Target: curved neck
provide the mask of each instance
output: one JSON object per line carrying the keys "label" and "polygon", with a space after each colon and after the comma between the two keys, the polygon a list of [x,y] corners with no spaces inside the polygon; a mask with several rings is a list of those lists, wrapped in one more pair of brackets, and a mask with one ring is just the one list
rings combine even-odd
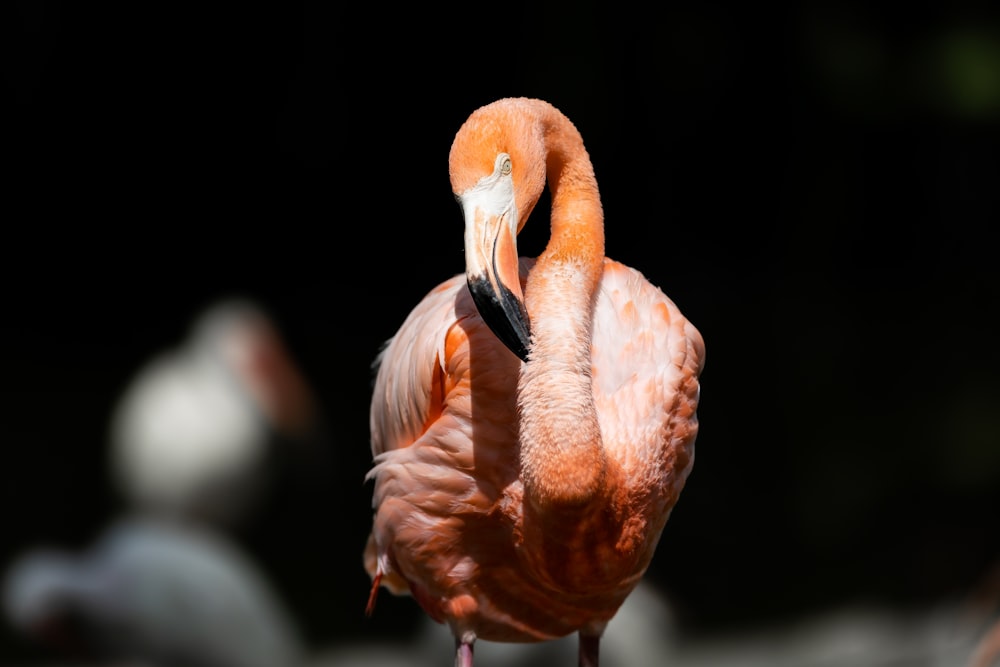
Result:
{"label": "curved neck", "polygon": [[528,362],[523,365],[519,383],[521,466],[526,499],[540,512],[567,510],[579,511],[604,497],[608,467],[593,399],[591,372],[591,340],[594,299],[603,269],[604,248],[603,213],[593,168],[578,131],[565,117],[554,113],[543,116],[547,176],[552,198],[550,241],[527,278],[525,301],[532,324],[532,344]]}

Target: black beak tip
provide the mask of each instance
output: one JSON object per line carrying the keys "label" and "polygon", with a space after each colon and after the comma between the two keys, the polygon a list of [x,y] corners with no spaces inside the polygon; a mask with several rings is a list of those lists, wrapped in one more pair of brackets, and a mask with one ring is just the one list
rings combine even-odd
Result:
{"label": "black beak tip", "polygon": [[501,294],[496,294],[488,280],[470,278],[467,283],[474,302],[483,320],[503,344],[524,362],[528,361],[530,342],[530,330],[528,317],[523,305],[511,292],[501,285]]}

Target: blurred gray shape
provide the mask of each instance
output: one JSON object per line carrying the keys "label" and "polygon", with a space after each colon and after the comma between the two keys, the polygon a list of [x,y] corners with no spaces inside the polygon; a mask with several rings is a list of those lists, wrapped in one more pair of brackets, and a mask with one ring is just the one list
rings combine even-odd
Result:
{"label": "blurred gray shape", "polygon": [[301,664],[305,650],[293,618],[255,564],[222,536],[186,525],[148,519],[128,518],[115,523],[92,547],[79,555],[41,548],[24,553],[9,566],[4,583],[4,606],[9,623],[25,636],[43,639],[52,635],[37,632],[59,628],[73,635],[74,644],[55,648],[105,663],[145,665],[152,667],[289,667]]}

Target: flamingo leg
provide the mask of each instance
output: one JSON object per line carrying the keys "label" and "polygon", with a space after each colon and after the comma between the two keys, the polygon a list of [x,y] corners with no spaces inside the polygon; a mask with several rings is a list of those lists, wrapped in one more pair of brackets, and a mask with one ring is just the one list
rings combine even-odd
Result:
{"label": "flamingo leg", "polygon": [[579,667],[598,667],[599,663],[599,655],[600,635],[593,635],[580,633],[579,638]]}
{"label": "flamingo leg", "polygon": [[373,578],[373,583],[365,611],[366,616],[371,617],[374,611],[376,599],[383,574],[380,567]]}
{"label": "flamingo leg", "polygon": [[472,644],[456,638],[456,654],[455,667],[473,667],[473,648]]}

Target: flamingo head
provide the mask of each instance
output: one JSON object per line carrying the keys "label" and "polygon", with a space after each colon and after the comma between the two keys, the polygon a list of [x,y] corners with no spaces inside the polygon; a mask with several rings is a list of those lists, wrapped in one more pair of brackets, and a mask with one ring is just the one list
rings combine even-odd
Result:
{"label": "flamingo head", "polygon": [[[516,238],[545,187],[546,154],[542,124],[539,115],[542,110],[536,100],[500,100],[478,110],[465,122],[455,137],[450,154],[450,172],[453,191],[462,209],[465,222],[466,275],[470,291],[482,318],[502,342],[522,360],[527,361],[530,347],[530,322],[520,284]],[[527,105],[529,114],[514,114],[519,105]]]}

